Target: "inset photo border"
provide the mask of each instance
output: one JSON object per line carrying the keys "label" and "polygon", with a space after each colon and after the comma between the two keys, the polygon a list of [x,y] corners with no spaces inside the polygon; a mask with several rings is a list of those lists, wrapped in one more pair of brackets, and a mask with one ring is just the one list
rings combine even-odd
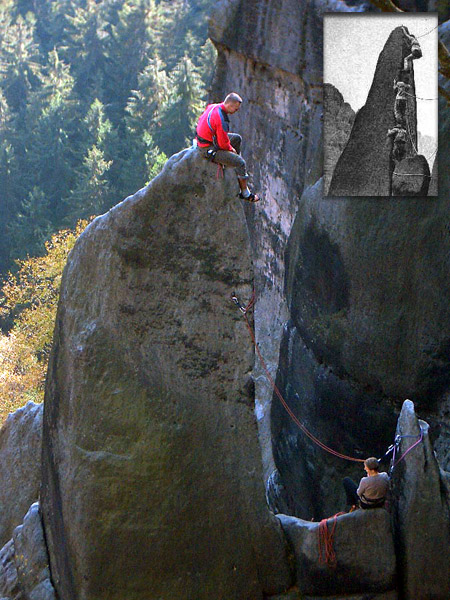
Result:
{"label": "inset photo border", "polygon": [[324,195],[332,197],[363,196],[386,197],[437,196],[438,104],[438,13],[399,13],[391,14],[327,13],[324,17]]}

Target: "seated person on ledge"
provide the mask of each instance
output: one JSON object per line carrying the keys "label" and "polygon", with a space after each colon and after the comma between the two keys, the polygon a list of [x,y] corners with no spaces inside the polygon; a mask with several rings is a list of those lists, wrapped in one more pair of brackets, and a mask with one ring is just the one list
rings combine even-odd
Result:
{"label": "seated person on ledge", "polygon": [[343,483],[347,498],[347,503],[352,506],[353,511],[358,505],[363,509],[379,508],[384,506],[389,487],[389,475],[385,472],[379,472],[379,464],[378,459],[374,457],[369,457],[364,462],[364,469],[368,475],[361,479],[359,486],[351,479],[347,477],[343,480]]}

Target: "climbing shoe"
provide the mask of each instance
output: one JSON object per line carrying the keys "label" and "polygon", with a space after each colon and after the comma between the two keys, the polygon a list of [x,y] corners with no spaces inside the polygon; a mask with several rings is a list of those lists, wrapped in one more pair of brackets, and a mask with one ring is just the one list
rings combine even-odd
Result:
{"label": "climbing shoe", "polygon": [[255,203],[259,201],[260,200],[259,196],[253,193],[250,193],[250,195],[246,197],[243,196],[242,192],[239,192],[238,197],[251,203]]}

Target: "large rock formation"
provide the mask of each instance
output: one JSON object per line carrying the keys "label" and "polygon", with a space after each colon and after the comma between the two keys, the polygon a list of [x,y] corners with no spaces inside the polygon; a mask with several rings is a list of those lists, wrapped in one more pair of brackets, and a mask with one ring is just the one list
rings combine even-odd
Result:
{"label": "large rock formation", "polygon": [[[239,92],[245,100],[241,110],[231,118],[232,129],[244,134],[243,154],[248,163],[253,181],[263,197],[261,205],[247,212],[255,263],[255,286],[257,294],[255,313],[256,336],[272,376],[276,374],[282,327],[288,316],[283,290],[284,272],[284,251],[304,185],[315,181],[322,173],[321,119],[322,115],[322,56],[323,16],[326,11],[355,11],[340,0],[315,0],[311,4],[294,0],[219,0],[213,5],[210,35],[219,52],[211,99],[219,102],[231,89]],[[272,391],[257,362],[255,369],[257,420],[259,425],[265,477],[273,470],[270,437],[270,407]]]}
{"label": "large rock formation", "polygon": [[395,535],[400,577],[404,600],[447,600],[450,596],[450,563],[449,559],[450,537],[450,497],[431,446],[428,423],[417,419],[412,402],[407,400],[404,404],[399,418],[396,434],[400,438],[396,456],[396,465],[393,472],[393,503],[395,514]]}
{"label": "large rock formation", "polygon": [[[384,201],[340,199],[338,203],[324,198],[320,179],[303,193],[289,244],[286,290],[291,312],[280,354],[279,384],[296,414],[312,427],[314,433],[337,450],[357,457],[382,453],[394,435],[395,408],[404,397],[413,397],[420,412],[433,426],[437,436],[436,448],[448,469],[450,463],[448,418],[450,373],[447,348],[450,337],[449,286],[447,269],[450,240],[448,235],[449,155],[445,148],[448,143],[449,112],[441,100],[439,171],[440,196],[432,204],[425,199],[390,199],[388,205]],[[285,505],[295,514],[308,518],[325,510],[329,514],[343,504],[343,492],[330,490],[329,479],[341,478],[347,468],[357,476],[351,466],[313,448],[287,416],[275,397],[272,410],[272,428],[280,491]]]}
{"label": "large rock formation", "polygon": [[[357,113],[349,140],[336,165],[329,190],[329,196],[391,196],[391,178],[394,165],[391,156],[391,143],[386,139],[387,132],[395,126],[394,109],[396,93],[393,86],[394,80],[398,80],[404,58],[410,54],[410,46],[401,26],[392,31],[378,59],[373,81],[365,104]],[[409,134],[417,148],[416,98],[409,96],[407,102]],[[410,79],[410,94],[415,95],[414,74]],[[407,141],[406,148],[407,156],[412,153],[411,141]]]}
{"label": "large rock formation", "polygon": [[250,379],[254,354],[240,313],[229,297],[234,291],[243,299],[250,297],[252,277],[251,256],[241,201],[237,200],[235,174],[228,171],[224,180],[215,178],[216,169],[191,148],[170,158],[161,174],[147,187],[95,220],[79,239],[68,260],[63,279],[45,399],[42,503],[53,577],[58,594],[65,600],[146,600],[159,597],[188,600],[219,598],[256,598],[285,589],[290,581],[281,528],[265,504],[261,465],[254,414],[254,395]]}
{"label": "large rock formation", "polygon": [[41,476],[42,412],[43,406],[28,402],[26,406],[9,415],[4,425],[0,429],[0,548],[11,538],[14,528],[21,523],[31,504],[38,499]]}
{"label": "large rock formation", "polygon": [[355,119],[355,113],[350,105],[344,101],[342,94],[332,84],[324,83],[323,94],[324,110],[323,125],[324,147],[324,163],[323,167],[324,183],[324,195],[328,195],[328,191],[335,166],[344,148],[348,141]]}
{"label": "large rock formation", "polygon": [[361,510],[329,519],[327,525],[336,562],[329,564],[325,560],[324,548],[319,552],[319,523],[313,523],[284,515],[277,515],[289,540],[294,557],[297,587],[302,594],[318,595],[384,592],[394,590],[396,582],[396,560],[390,520],[390,515],[382,508],[372,510]]}

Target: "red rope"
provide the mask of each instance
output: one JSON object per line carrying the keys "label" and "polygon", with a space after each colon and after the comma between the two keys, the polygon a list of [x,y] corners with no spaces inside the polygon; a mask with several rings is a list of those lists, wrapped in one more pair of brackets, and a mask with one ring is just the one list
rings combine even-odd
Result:
{"label": "red rope", "polygon": [[294,422],[308,438],[325,451],[339,458],[356,462],[364,462],[364,459],[357,458],[348,456],[337,451],[324,444],[316,437],[301,423],[287,403],[275,383],[269,371],[260,351],[252,328],[248,319],[247,312],[254,306],[256,299],[254,290],[252,296],[247,306],[241,309],[244,315],[245,320],[249,333],[262,366],[269,381],[275,393],[286,411]]}
{"label": "red rope", "polygon": [[423,433],[424,433],[422,428],[420,428],[420,430],[419,439],[408,448],[400,457],[396,462],[395,459],[395,449],[394,447],[394,452],[392,464],[392,469],[396,467],[401,460],[403,460],[410,451],[423,441]]}
{"label": "red rope", "polygon": [[329,518],[333,520],[331,531],[328,528],[328,519],[327,518],[320,521],[318,532],[319,556],[319,563],[324,564],[331,568],[335,568],[337,565],[337,561],[333,543],[337,522],[337,517],[346,513],[340,512]]}

